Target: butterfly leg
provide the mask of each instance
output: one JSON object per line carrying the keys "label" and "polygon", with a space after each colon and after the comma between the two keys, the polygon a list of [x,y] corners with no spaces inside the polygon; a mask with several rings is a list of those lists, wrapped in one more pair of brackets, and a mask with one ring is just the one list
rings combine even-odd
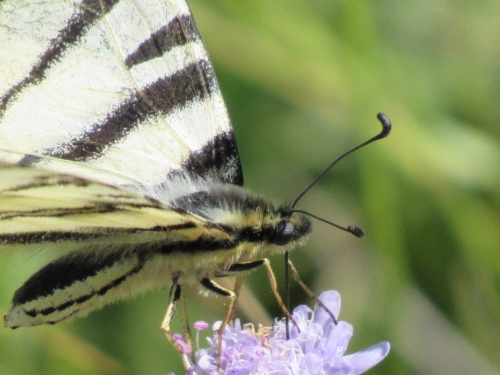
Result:
{"label": "butterfly leg", "polygon": [[[170,324],[180,301],[184,318],[183,319],[184,326],[188,325],[187,322],[187,318],[185,314],[185,303],[181,291],[181,286],[174,281],[170,293],[171,299],[165,316],[161,326],[163,332],[165,337],[179,354],[183,361],[185,368],[188,369],[191,365],[188,360],[187,356],[191,354],[192,352],[190,344],[190,334],[186,332],[186,346],[184,347],[176,340],[171,332]],[[190,332],[188,327],[187,332]]]}
{"label": "butterfly leg", "polygon": [[333,313],[320,301],[317,297],[306,285],[301,279],[298,272],[294,266],[290,259],[288,259],[288,266],[294,278],[297,282],[311,299],[324,310],[329,314],[333,321],[336,326],[337,324],[337,320]]}
{"label": "butterfly leg", "polygon": [[185,298],[181,295],[180,301],[181,315],[183,327],[184,336],[184,340],[185,342],[188,346],[189,355],[192,362],[193,364],[194,362],[194,354],[192,350],[192,336],[188,318],[187,313],[187,309],[186,302]]}
{"label": "butterfly leg", "polygon": [[222,321],[220,326],[217,331],[218,337],[218,343],[217,366],[217,370],[220,374],[221,366],[222,344],[222,335],[231,317],[232,313],[236,300],[236,293],[221,286],[212,280],[205,278],[200,281],[201,285],[207,289],[219,295],[229,298],[229,302],[227,308],[226,313]]}
{"label": "butterfly leg", "polygon": [[236,279],[233,292],[234,292],[235,296],[235,301],[233,305],[232,311],[229,312],[229,324],[232,324],[236,318],[237,303],[240,293],[240,291],[243,285],[243,277],[239,275]]}
{"label": "butterfly leg", "polygon": [[284,313],[293,324],[297,325],[295,320],[286,307],[279,293],[275,276],[270,263],[269,259],[266,258],[255,261],[238,263],[232,265],[227,271],[234,272],[242,272],[251,270],[259,266],[264,265],[267,271],[270,283],[271,289],[277,301],[281,308]]}

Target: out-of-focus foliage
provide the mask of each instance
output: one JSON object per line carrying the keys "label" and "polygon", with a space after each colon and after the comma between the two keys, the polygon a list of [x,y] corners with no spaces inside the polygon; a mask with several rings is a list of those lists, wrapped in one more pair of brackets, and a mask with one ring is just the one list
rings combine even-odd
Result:
{"label": "out-of-focus foliage", "polygon": [[[367,236],[360,240],[317,221],[310,243],[291,254],[302,276],[315,291],[337,289],[343,296],[342,318],[355,326],[351,352],[386,339],[393,345],[389,357],[369,374],[500,374],[500,130],[500,5],[494,1],[442,1],[390,0],[382,1],[286,0],[230,0],[220,1],[192,0],[192,9],[215,66],[239,142],[247,186],[268,196],[291,201],[335,156],[380,131],[374,115],[383,110],[395,124],[391,136],[354,154],[337,166],[301,201],[299,207],[343,225],[355,224],[364,228]],[[61,326],[0,331],[0,374],[163,374],[172,370],[182,374],[179,360],[158,331],[168,299],[165,291],[109,307],[88,317]],[[0,305],[4,314],[13,292],[37,265],[35,261],[26,266],[2,259],[0,278]],[[222,316],[223,299],[203,298],[192,291],[188,296],[190,318],[214,321]],[[247,286],[271,316],[282,316],[271,295],[264,269],[250,274]],[[293,285],[293,303],[310,303],[298,287]],[[255,307],[242,306],[241,315],[253,323]],[[273,262],[282,286],[282,260],[278,256]],[[251,305],[250,296],[241,301]]]}

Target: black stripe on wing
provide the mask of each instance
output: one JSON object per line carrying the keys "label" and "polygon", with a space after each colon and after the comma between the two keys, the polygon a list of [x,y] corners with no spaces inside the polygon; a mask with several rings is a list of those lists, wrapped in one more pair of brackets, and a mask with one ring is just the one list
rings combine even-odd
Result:
{"label": "black stripe on wing", "polygon": [[72,241],[79,242],[120,238],[124,235],[131,235],[141,233],[150,233],[155,232],[163,234],[167,234],[172,231],[192,229],[197,226],[192,223],[181,224],[166,226],[156,226],[149,228],[124,228],[102,227],[89,227],[86,232],[81,228],[77,231],[45,231],[4,234],[0,234],[0,245],[31,245],[35,244],[39,245]]}
{"label": "black stripe on wing", "polygon": [[120,0],[83,0],[80,6],[80,12],[69,19],[66,25],[53,40],[52,45],[41,55],[28,74],[24,79],[9,89],[0,99],[0,117],[7,108],[10,101],[14,99],[23,89],[32,84],[36,84],[44,80],[46,72],[50,69],[52,64],[57,63],[66,49],[76,44],[85,34],[89,28],[112,9]]}
{"label": "black stripe on wing", "polygon": [[201,149],[197,151],[191,152],[189,156],[182,164],[183,169],[170,172],[167,178],[173,178],[187,174],[197,176],[204,176],[210,179],[214,179],[226,183],[243,186],[244,178],[236,142],[233,131],[231,130],[217,135],[211,140]]}
{"label": "black stripe on wing", "polygon": [[[130,98],[122,103],[100,123],[94,124],[91,130],[82,134],[68,143],[60,145],[55,149],[45,151],[43,155],[74,161],[83,162],[101,156],[106,148],[119,142],[150,116],[165,116],[177,109],[181,109],[193,100],[206,98],[214,89],[213,82],[207,75],[211,70],[211,65],[203,60],[197,63],[193,63],[169,77],[159,78],[156,82],[136,93]],[[198,74],[201,69],[203,75]]]}
{"label": "black stripe on wing", "polygon": [[138,65],[152,59],[163,56],[167,52],[177,46],[181,46],[191,42],[201,40],[198,30],[191,15],[184,15],[175,18],[166,25],[162,27],[157,31],[151,34],[149,38],[142,43],[138,48],[125,59],[125,63],[128,68]]}

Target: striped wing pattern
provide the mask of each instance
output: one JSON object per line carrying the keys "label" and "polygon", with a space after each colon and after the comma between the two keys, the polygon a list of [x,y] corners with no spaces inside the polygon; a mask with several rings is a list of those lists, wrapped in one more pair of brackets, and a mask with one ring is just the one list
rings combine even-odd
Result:
{"label": "striped wing pattern", "polygon": [[9,249],[29,248],[38,249],[60,249],[66,252],[84,247],[104,247],[112,245],[148,243],[162,241],[169,230],[203,225],[201,221],[183,212],[171,210],[157,200],[135,194],[128,190],[116,186],[99,183],[82,178],[32,167],[9,164],[0,164],[0,244],[4,250]]}
{"label": "striped wing pattern", "polygon": [[[0,38],[1,67],[0,96],[0,146],[4,161],[49,168],[112,184],[120,183],[119,175],[147,184],[159,184],[184,170],[242,186],[243,180],[239,158],[232,130],[213,70],[188,7],[183,0],[88,0],[41,2],[30,0],[6,0],[1,3]],[[81,163],[93,168],[82,168]]]}

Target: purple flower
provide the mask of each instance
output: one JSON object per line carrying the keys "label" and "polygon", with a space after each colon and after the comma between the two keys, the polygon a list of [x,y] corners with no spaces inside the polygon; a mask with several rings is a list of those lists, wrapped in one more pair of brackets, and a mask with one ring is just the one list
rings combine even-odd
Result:
{"label": "purple flower", "polygon": [[[279,321],[271,328],[260,328],[256,331],[252,325],[241,326],[238,319],[233,327],[226,327],[222,340],[221,374],[233,375],[267,374],[280,375],[307,375],[312,374],[347,375],[361,374],[377,364],[388,354],[390,347],[389,342],[382,342],[367,349],[353,354],[345,355],[348,343],[353,333],[353,326],[341,320],[336,326],[329,314],[317,304],[313,311],[305,305],[296,307],[292,314],[299,327],[291,326],[290,339],[286,340],[285,321]],[[195,355],[196,364],[189,371],[198,375],[213,375],[217,373],[217,347],[218,337],[215,333],[213,337],[208,339],[211,346],[207,349],[199,349]],[[337,317],[340,310],[340,294],[335,291],[328,291],[321,294],[319,298],[330,310]]]}

